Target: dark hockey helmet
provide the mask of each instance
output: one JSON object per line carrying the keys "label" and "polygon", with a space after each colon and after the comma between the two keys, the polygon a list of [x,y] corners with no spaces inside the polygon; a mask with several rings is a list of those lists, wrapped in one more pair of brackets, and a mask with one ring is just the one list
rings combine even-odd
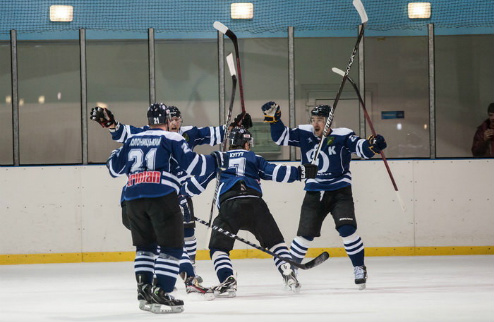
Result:
{"label": "dark hockey helmet", "polygon": [[311,116],[318,116],[329,117],[329,115],[332,109],[332,107],[328,105],[318,105],[311,110]]}
{"label": "dark hockey helmet", "polygon": [[243,148],[246,142],[249,142],[251,147],[253,147],[253,138],[250,132],[246,129],[242,127],[235,127],[230,131],[229,136],[229,142],[230,148]]}
{"label": "dark hockey helmet", "polygon": [[165,104],[161,103],[154,103],[149,106],[147,113],[148,121],[149,126],[150,125],[163,124],[167,124],[169,118],[167,114],[167,108],[168,108]]}
{"label": "dark hockey helmet", "polygon": [[181,118],[181,113],[179,109],[175,106],[167,106],[167,112],[170,118],[175,117]]}

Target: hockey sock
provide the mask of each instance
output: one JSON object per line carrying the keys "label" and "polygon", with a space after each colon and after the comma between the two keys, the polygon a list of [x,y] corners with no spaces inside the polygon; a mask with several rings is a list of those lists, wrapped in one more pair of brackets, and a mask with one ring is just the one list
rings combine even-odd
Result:
{"label": "hockey sock", "polygon": [[179,270],[179,258],[181,258],[183,252],[183,248],[166,248],[162,247],[161,252],[157,259],[155,264],[154,271],[157,280],[157,284],[165,293],[169,293],[173,291],[176,281]]}
{"label": "hockey sock", "polygon": [[227,252],[211,249],[211,257],[213,261],[215,269],[218,279],[221,283],[227,279],[230,276],[234,275],[232,263]]}
{"label": "hockey sock", "polygon": [[197,241],[195,235],[195,229],[193,228],[185,228],[184,231],[185,250],[187,253],[193,265],[195,264],[196,253],[197,249]]}
{"label": "hockey sock", "polygon": [[365,250],[363,242],[357,233],[356,234],[356,230],[353,226],[345,225],[338,228],[338,230],[343,240],[344,247],[351,261],[353,266],[363,266],[364,264]]}
{"label": "hockey sock", "polygon": [[184,250],[182,254],[182,256],[179,263],[179,273],[185,273],[187,277],[190,276],[195,276],[195,274],[193,266],[188,254],[184,247]]}
{"label": "hockey sock", "polygon": [[298,236],[294,238],[290,247],[290,253],[294,261],[301,263],[305,256],[308,250],[310,243],[313,239],[313,237],[299,236]]}
{"label": "hockey sock", "polygon": [[[284,257],[291,260],[292,258],[286,244],[284,242],[282,243],[277,244],[269,249],[272,252],[276,254],[281,257]],[[283,271],[281,267],[282,264],[287,263],[282,260],[276,257],[273,257],[274,262],[276,267],[281,274],[283,275]]]}
{"label": "hockey sock", "polygon": [[136,255],[134,262],[134,269],[137,280],[138,275],[142,276],[141,282],[144,284],[151,284],[152,282],[154,271],[154,266],[156,255],[151,251],[145,251],[146,247],[137,247]]}

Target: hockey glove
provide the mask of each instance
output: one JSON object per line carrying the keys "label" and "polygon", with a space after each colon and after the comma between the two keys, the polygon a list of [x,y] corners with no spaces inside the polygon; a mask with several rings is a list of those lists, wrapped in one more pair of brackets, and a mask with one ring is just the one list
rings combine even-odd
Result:
{"label": "hockey glove", "polygon": [[299,169],[300,176],[300,180],[307,179],[311,179],[316,178],[318,170],[318,166],[313,164],[307,163],[309,164],[304,164],[298,167]]}
{"label": "hockey glove", "polygon": [[279,121],[281,117],[281,113],[279,105],[272,101],[266,103],[262,106],[262,110],[264,114],[264,122],[269,123],[275,123]]}
{"label": "hockey glove", "polygon": [[108,128],[114,125],[116,126],[117,124],[111,111],[105,108],[100,107],[96,107],[92,108],[90,115],[90,119],[97,122],[98,123],[104,128]]}
{"label": "hockey glove", "polygon": [[248,129],[252,127],[253,125],[252,120],[250,114],[246,113],[243,117],[243,120],[242,117],[242,113],[239,113],[234,120],[230,125],[231,128],[239,126],[241,126],[246,129]]}
{"label": "hockey glove", "polygon": [[224,171],[228,168],[229,162],[229,154],[225,152],[217,151],[213,151],[211,154],[211,155],[215,160],[217,166],[219,170]]}
{"label": "hockey glove", "polygon": [[191,221],[191,216],[187,199],[186,198],[184,195],[179,195],[178,197],[179,201],[179,205],[181,209],[182,214],[184,218],[184,221],[187,222]]}
{"label": "hockey glove", "polygon": [[369,143],[369,149],[376,154],[378,154],[387,147],[387,144],[383,136],[382,136],[378,134],[376,136],[372,135],[367,139]]}

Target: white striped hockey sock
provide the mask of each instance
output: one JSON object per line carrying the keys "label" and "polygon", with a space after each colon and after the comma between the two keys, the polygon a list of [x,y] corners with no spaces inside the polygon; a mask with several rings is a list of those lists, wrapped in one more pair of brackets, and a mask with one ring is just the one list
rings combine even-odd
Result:
{"label": "white striped hockey sock", "polygon": [[212,258],[217,276],[219,280],[221,283],[227,279],[230,276],[234,275],[232,263],[227,253],[220,251],[214,251],[213,255],[212,253]]}
{"label": "white striped hockey sock", "polygon": [[292,257],[296,262],[301,263],[305,256],[308,250],[311,241],[310,241],[303,237],[299,236],[298,236],[293,239],[293,240],[290,247],[290,253]]}
{"label": "white striped hockey sock", "polygon": [[346,237],[342,237],[345,249],[348,255],[352,262],[353,266],[364,266],[364,250],[365,250],[363,242],[359,236],[355,233]]}
{"label": "white striped hockey sock", "polygon": [[[287,245],[284,243],[280,243],[270,248],[270,251],[281,257],[287,258],[287,259],[291,260],[292,258],[288,249]],[[283,274],[283,270],[280,267],[282,264],[287,263],[282,260],[276,257],[273,257],[274,262],[276,267],[281,274]]]}
{"label": "white striped hockey sock", "polygon": [[161,253],[157,259],[154,268],[154,272],[158,281],[158,285],[162,288],[165,293],[169,293],[173,291],[179,271],[179,259],[169,255],[165,253]]}
{"label": "white striped hockey sock", "polygon": [[155,258],[157,257],[154,253],[145,251],[137,251],[136,256],[134,262],[134,270],[136,275],[140,274],[145,276],[145,280],[144,283],[151,284],[153,278],[154,272]]}
{"label": "white striped hockey sock", "polygon": [[195,259],[197,250],[197,241],[194,235],[190,237],[185,237],[184,242],[185,240],[185,245],[184,249],[187,253],[193,265],[195,263]]}

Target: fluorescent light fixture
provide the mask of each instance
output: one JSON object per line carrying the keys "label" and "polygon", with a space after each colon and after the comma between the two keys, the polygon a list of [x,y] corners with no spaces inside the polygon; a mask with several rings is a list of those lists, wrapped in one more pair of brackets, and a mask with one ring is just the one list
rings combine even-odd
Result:
{"label": "fluorescent light fixture", "polygon": [[69,22],[73,21],[73,6],[67,5],[51,5],[50,8],[50,21],[55,22]]}
{"label": "fluorescent light fixture", "polygon": [[232,3],[231,6],[231,18],[234,19],[252,19],[253,17],[253,3]]}
{"label": "fluorescent light fixture", "polygon": [[431,3],[429,2],[412,2],[408,4],[408,17],[411,19],[426,19],[430,18],[431,14]]}

